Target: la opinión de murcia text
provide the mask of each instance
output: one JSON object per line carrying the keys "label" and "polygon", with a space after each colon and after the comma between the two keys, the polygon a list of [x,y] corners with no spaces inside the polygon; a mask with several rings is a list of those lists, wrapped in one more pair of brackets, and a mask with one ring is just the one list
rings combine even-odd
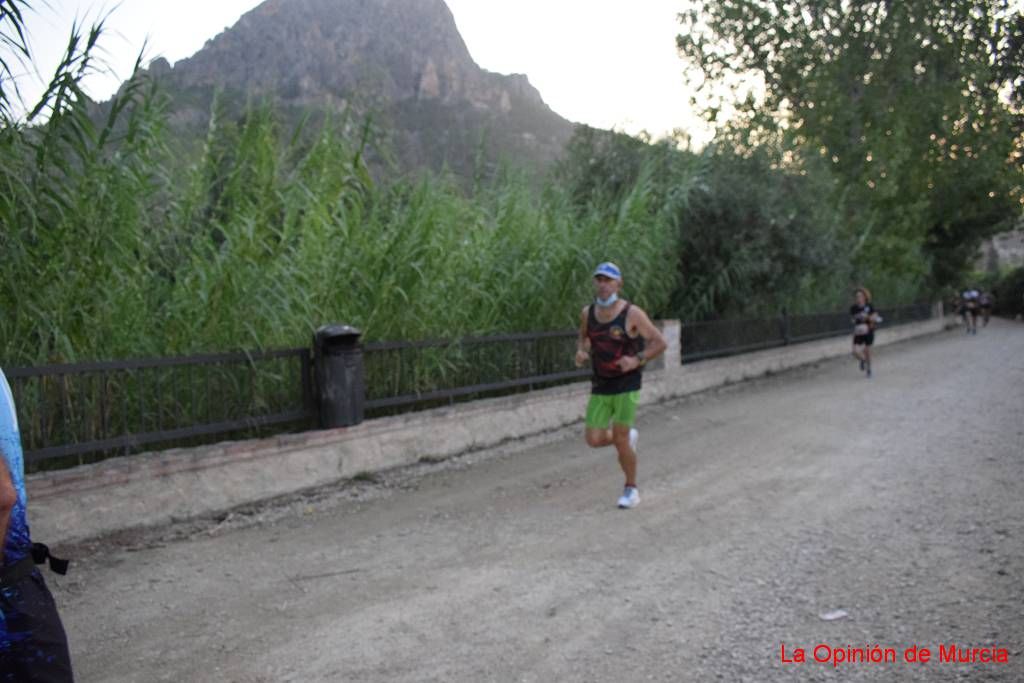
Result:
{"label": "la opini\u00f3n de murcia text", "polygon": [[829,664],[836,668],[849,665],[876,664],[1005,664],[1009,662],[1009,650],[998,646],[977,647],[954,644],[940,644],[937,648],[914,645],[904,648],[884,647],[878,644],[861,646],[818,644],[809,649],[801,647],[788,646],[783,642],[780,647],[780,663],[785,664],[804,664],[810,662],[820,664]]}

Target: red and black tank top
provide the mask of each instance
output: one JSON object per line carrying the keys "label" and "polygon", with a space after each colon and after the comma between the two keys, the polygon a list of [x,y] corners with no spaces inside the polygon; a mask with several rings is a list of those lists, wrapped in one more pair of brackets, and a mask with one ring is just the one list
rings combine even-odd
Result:
{"label": "red and black tank top", "polygon": [[589,308],[588,314],[587,335],[590,341],[593,373],[592,382],[592,394],[616,394],[639,390],[642,382],[641,368],[624,373],[618,366],[618,360],[625,356],[636,356],[643,347],[643,338],[632,338],[628,335],[627,318],[631,304],[627,303],[614,319],[606,323],[598,321],[593,303]]}

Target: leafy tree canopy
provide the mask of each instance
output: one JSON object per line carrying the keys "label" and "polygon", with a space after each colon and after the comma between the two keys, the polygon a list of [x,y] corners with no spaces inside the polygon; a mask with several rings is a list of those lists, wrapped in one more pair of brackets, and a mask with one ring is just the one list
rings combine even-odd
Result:
{"label": "leafy tree canopy", "polygon": [[934,284],[957,277],[979,241],[1021,213],[1022,128],[1024,17],[1006,0],[719,0],[694,0],[680,16],[682,32],[676,41],[682,57],[700,68],[695,90],[706,117],[714,121],[725,106],[734,106],[736,114],[721,130],[721,138],[742,152],[781,134],[790,148],[789,161],[796,164],[813,156],[827,161],[838,180],[832,202],[849,213],[846,224],[866,276],[876,269],[923,262]]}

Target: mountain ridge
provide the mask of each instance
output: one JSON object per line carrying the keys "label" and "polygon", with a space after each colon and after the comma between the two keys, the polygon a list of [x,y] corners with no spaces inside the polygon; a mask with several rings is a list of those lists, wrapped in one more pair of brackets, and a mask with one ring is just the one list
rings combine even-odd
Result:
{"label": "mountain ridge", "polygon": [[171,118],[180,127],[200,127],[207,121],[214,92],[225,91],[241,102],[253,96],[268,97],[287,110],[327,109],[376,116],[382,128],[391,132],[391,143],[403,168],[448,167],[462,175],[472,173],[482,148],[491,163],[503,158],[535,169],[554,162],[571,135],[573,124],[550,109],[526,75],[492,73],[477,65],[457,29],[453,15],[443,0],[266,0],[209,41],[198,52],[171,65],[164,59],[152,60],[147,71],[171,93]]}

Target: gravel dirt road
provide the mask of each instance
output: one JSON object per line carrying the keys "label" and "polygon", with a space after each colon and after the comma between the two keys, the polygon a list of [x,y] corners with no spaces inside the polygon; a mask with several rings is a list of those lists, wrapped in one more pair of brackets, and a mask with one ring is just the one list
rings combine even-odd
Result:
{"label": "gravel dirt road", "polygon": [[[66,623],[79,681],[445,681],[876,681],[1024,681],[1024,325],[997,320],[973,338],[956,331],[876,350],[875,378],[865,380],[851,359],[843,359],[641,410],[640,469],[642,504],[632,512],[615,509],[622,479],[611,450],[591,451],[574,430],[519,447],[427,464],[207,520],[73,547],[77,560],[67,578],[46,574]],[[893,648],[898,663],[816,663],[815,646]],[[1006,649],[1007,663],[940,663],[939,646]],[[933,652],[928,664],[906,664],[902,653],[915,644]],[[803,647],[807,663],[783,663],[782,646],[790,660]]]}

